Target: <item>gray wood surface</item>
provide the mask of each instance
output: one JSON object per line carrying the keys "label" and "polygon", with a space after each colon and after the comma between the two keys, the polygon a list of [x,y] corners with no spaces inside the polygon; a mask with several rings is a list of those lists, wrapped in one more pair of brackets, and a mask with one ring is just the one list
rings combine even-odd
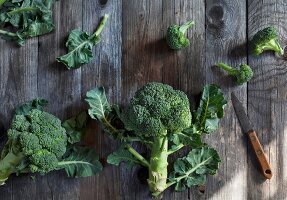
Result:
{"label": "gray wood surface", "polygon": [[[217,0],[131,0],[63,0],[55,2],[54,11],[56,31],[51,34],[29,40],[24,47],[19,48],[9,42],[0,39],[0,131],[4,132],[9,126],[15,108],[18,104],[36,97],[42,97],[48,99],[50,103],[47,110],[61,118],[65,119],[76,114],[87,107],[83,100],[86,92],[97,85],[103,85],[107,90],[107,94],[111,102],[125,104],[139,87],[150,81],[157,81],[167,83],[187,93],[194,106],[198,95],[206,82],[221,85],[228,101],[232,90],[243,101],[273,168],[274,177],[269,181],[264,180],[258,171],[258,167],[250,146],[242,133],[230,100],[227,105],[225,118],[221,122],[220,129],[213,135],[206,137],[206,141],[218,150],[222,159],[222,163],[217,175],[209,177],[204,192],[196,187],[180,193],[174,193],[172,188],[163,193],[163,199],[172,200],[196,199],[233,200],[280,200],[287,199],[287,160],[284,156],[287,141],[286,132],[287,109],[286,82],[287,78],[286,67],[287,61],[277,58],[271,53],[266,53],[258,58],[248,54],[248,41],[256,32],[264,27],[272,25],[278,28],[282,44],[286,44],[287,3],[283,0],[272,1],[264,0],[227,0],[223,1]],[[0,200],[79,200],[144,200],[151,199],[145,181],[144,170],[140,168],[126,169],[123,165],[116,167],[105,164],[103,172],[99,176],[87,178],[75,179],[66,178],[64,172],[55,172],[45,176],[35,175],[35,181],[28,176],[11,177],[5,186],[0,188]],[[56,57],[66,52],[64,42],[71,29],[78,28],[93,33],[101,16],[106,13],[111,14],[103,33],[102,42],[94,48],[94,60],[80,69],[68,71],[62,65],[55,62]],[[181,51],[170,51],[163,40],[167,26],[174,23],[180,24],[191,18],[197,23],[187,34],[191,41],[191,46]],[[231,78],[212,65],[220,61],[236,66],[242,63],[249,63],[254,69],[255,77],[249,84],[238,87]],[[86,143],[95,147],[102,159],[119,146],[117,142],[113,141],[100,131],[95,122],[90,122]],[[5,134],[0,136],[0,146],[4,146]],[[142,153],[145,149],[141,146],[135,146]]]}

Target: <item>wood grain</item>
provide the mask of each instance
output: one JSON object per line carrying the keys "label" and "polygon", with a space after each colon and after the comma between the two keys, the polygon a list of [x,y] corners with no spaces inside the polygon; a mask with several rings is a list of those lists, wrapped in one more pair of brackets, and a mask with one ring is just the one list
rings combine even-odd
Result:
{"label": "wood grain", "polygon": [[[254,57],[248,54],[247,41],[259,30],[267,26],[272,25],[278,28],[282,44],[286,44],[287,3],[283,0],[272,1],[262,0],[223,0],[190,1],[186,0],[119,0],[62,0],[56,2],[54,7],[56,31],[45,36],[28,40],[27,44],[21,48],[0,39],[0,131],[4,132],[9,126],[14,109],[18,104],[36,97],[42,97],[48,99],[50,103],[47,110],[63,119],[74,115],[87,107],[83,100],[86,92],[96,86],[104,86],[110,101],[124,105],[133,95],[136,90],[147,82],[154,81],[167,83],[187,93],[191,100],[192,107],[196,106],[200,92],[206,83],[220,84],[228,100],[230,92],[234,91],[241,101],[245,104],[250,118],[271,164],[274,175],[269,182],[261,177],[255,156],[242,132],[230,101],[225,110],[226,114],[220,125],[220,129],[215,133],[206,137],[206,142],[218,150],[222,160],[217,176],[209,176],[205,187],[196,187],[179,193],[173,192],[173,188],[168,189],[161,197],[166,200],[210,199],[231,200],[287,199],[287,161],[285,157],[287,138],[287,92],[285,88],[287,78],[286,61],[275,57],[272,53],[265,53],[259,57]],[[146,171],[141,168],[126,169],[124,165],[116,167],[104,163],[105,168],[99,176],[80,179],[68,179],[63,172],[55,172],[45,176],[36,175],[35,182],[29,176],[11,177],[6,186],[0,188],[0,200],[51,200],[147,200],[151,199],[146,182]],[[103,32],[102,42],[94,48],[94,60],[80,69],[68,71],[63,65],[55,62],[56,57],[66,52],[65,41],[68,34],[73,28],[79,28],[90,33],[94,31],[100,19],[105,13],[111,15]],[[181,51],[172,51],[167,48],[164,38],[166,28],[171,24],[181,24],[188,20],[194,20],[196,25],[186,33],[191,40],[191,46]],[[116,149],[119,144],[100,131],[100,127],[94,121],[89,124],[86,144],[95,147],[103,161],[106,156]],[[212,66],[219,61],[235,66],[246,62],[254,69],[255,77],[248,85],[236,86],[234,81],[222,71]],[[0,137],[0,146],[4,145],[5,137],[2,133]],[[139,152],[146,152],[142,146],[134,145]]]}
{"label": "wood grain", "polygon": [[[246,54],[247,54],[246,41],[246,3],[243,1],[238,1],[228,0],[224,1],[214,0],[206,0],[206,11],[205,56],[205,62],[204,69],[205,83],[214,83],[220,86],[223,90],[227,99],[230,100],[230,92],[234,91],[243,103],[246,105],[246,85],[241,86],[237,86],[234,80],[224,72],[213,66],[219,62],[224,62],[232,66],[237,67],[242,63],[247,63]],[[247,152],[246,139],[242,133],[241,129],[232,106],[231,101],[228,101],[228,104],[225,109],[225,116],[221,123],[220,128],[213,134],[207,137],[207,143],[218,150],[222,161],[217,175],[208,177],[205,194],[205,199],[247,199]]]}
{"label": "wood grain", "polygon": [[[264,150],[268,157],[273,170],[273,177],[269,180],[260,177],[259,166],[255,163],[248,164],[248,199],[287,199],[287,193],[284,188],[287,186],[286,166],[287,160],[285,155],[287,138],[286,137],[287,104],[286,97],[286,79],[287,75],[286,70],[286,60],[276,58],[273,53],[267,52],[258,57],[252,56],[248,56],[249,64],[254,67],[255,76],[248,86],[248,112],[250,119],[255,125],[254,129],[256,130]],[[286,13],[287,5],[285,1],[277,1],[256,0],[252,1],[248,1],[248,34],[249,40],[258,31],[268,26],[273,26],[278,29],[282,45],[286,45],[286,36],[287,32],[286,27],[287,17]],[[255,154],[250,154],[249,159],[254,159]],[[249,152],[252,150],[250,145]]]}

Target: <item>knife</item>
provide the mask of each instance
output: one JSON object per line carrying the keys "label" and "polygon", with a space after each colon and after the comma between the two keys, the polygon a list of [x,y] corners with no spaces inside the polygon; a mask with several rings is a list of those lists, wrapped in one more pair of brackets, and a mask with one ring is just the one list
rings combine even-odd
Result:
{"label": "knife", "polygon": [[257,159],[260,165],[262,174],[266,179],[271,179],[272,175],[272,171],[270,165],[258,138],[256,133],[253,129],[249,119],[246,113],[242,104],[238,99],[232,91],[231,96],[231,98],[234,109],[240,124],[243,132],[247,134]]}

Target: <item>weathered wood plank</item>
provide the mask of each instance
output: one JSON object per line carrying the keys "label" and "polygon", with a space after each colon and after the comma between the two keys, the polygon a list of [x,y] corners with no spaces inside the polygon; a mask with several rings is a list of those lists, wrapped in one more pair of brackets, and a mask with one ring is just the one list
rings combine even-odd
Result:
{"label": "weathered wood plank", "polygon": [[[287,118],[286,83],[287,74],[286,69],[286,60],[274,57],[274,54],[270,52],[257,57],[249,56],[249,64],[255,68],[255,77],[252,82],[248,85],[248,114],[256,129],[265,151],[269,158],[273,171],[273,176],[271,180],[264,180],[257,169],[259,168],[256,162],[250,162],[248,170],[248,199],[287,199],[286,185],[287,181],[286,170],[287,172],[286,164],[287,160],[284,154],[286,151],[286,132],[287,128],[286,123]],[[282,45],[286,43],[286,33],[287,12],[286,14],[287,5],[285,1],[256,1],[248,1],[248,32],[249,40],[258,31],[268,26],[273,26],[277,28],[279,32]],[[250,154],[249,159],[254,159],[254,154]]]}
{"label": "weathered wood plank", "polygon": [[[246,106],[246,84],[239,87],[235,85],[235,81],[228,76],[222,71],[212,66],[218,62],[224,62],[238,68],[239,64],[247,62],[246,55],[246,5],[245,1],[232,1],[206,0],[206,30],[205,63],[203,75],[205,78],[206,83],[214,83],[219,85],[223,90],[227,99],[230,100],[230,92],[235,91],[237,95]],[[246,158],[247,152],[246,139],[243,134],[236,118],[231,102],[229,102],[225,109],[225,117],[221,122],[221,128],[213,134],[207,137],[207,142],[219,151],[222,161],[217,175],[208,177],[206,186],[205,199],[247,199],[247,162]]]}
{"label": "weathered wood plank", "polygon": [[[91,64],[83,66],[82,71],[81,92],[83,98],[87,91],[99,85],[105,86],[107,95],[110,101],[114,103],[119,103],[121,95],[121,50],[122,7],[121,1],[113,0],[85,0],[83,3],[83,30],[87,31],[91,33],[94,32],[100,20],[104,14],[109,14],[109,19],[102,33],[102,41],[98,44],[94,50],[94,58]],[[103,172],[97,177],[93,177],[82,179],[80,186],[80,199],[86,200],[95,199],[112,199],[116,200],[120,199],[120,189],[119,168],[115,167],[111,165],[105,164]],[[91,144],[95,146],[101,158],[105,158],[116,149],[117,145],[108,135],[100,131],[100,127],[96,127],[97,122],[93,121],[88,134],[91,136],[88,138],[92,140]]]}

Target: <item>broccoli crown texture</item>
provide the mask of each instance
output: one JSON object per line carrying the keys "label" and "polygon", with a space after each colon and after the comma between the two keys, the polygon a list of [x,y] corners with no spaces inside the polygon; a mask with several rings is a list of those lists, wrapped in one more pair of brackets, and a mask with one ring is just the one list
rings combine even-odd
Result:
{"label": "broccoli crown texture", "polygon": [[67,137],[65,129],[61,125],[61,121],[54,116],[46,112],[35,109],[33,109],[26,115],[16,115],[13,120],[11,127],[8,131],[8,139],[7,146],[9,143],[11,149],[15,155],[24,155],[25,163],[27,163],[27,167],[31,172],[35,172],[46,173],[53,170],[57,167],[58,160],[66,151],[67,141]]}
{"label": "broccoli crown texture", "polygon": [[135,133],[145,137],[158,136],[164,135],[168,132],[179,132],[191,125],[191,115],[189,102],[188,98],[184,92],[178,90],[174,90],[171,86],[165,84],[152,82],[147,84],[136,92],[135,96],[131,99],[130,104],[127,109],[125,109],[121,115],[121,118],[125,125],[126,129],[134,131]]}
{"label": "broccoli crown texture", "polygon": [[260,55],[263,51],[267,50],[271,50],[277,52],[275,53],[281,56],[285,53],[284,52],[279,42],[279,38],[277,30],[273,27],[267,27],[257,32],[253,37],[251,41],[251,49],[252,53],[256,55]]}
{"label": "broccoli crown texture", "polygon": [[238,75],[236,76],[237,78],[237,83],[241,85],[242,84],[251,80],[253,76],[253,72],[249,65],[245,64],[241,64],[240,67],[240,69]]}
{"label": "broccoli crown texture", "polygon": [[239,70],[232,67],[224,63],[220,63],[216,64],[216,66],[221,68],[225,71],[230,75],[236,77],[237,81],[237,84],[241,85],[242,84],[251,80],[253,76],[253,71],[249,65],[245,64],[241,64]]}
{"label": "broccoli crown texture", "polygon": [[167,43],[171,49],[178,50],[182,48],[186,47],[190,45],[190,41],[189,40],[185,35],[186,30],[191,27],[194,23],[193,21],[188,21],[188,22],[182,25],[183,26],[173,25],[167,28],[166,39]]}

